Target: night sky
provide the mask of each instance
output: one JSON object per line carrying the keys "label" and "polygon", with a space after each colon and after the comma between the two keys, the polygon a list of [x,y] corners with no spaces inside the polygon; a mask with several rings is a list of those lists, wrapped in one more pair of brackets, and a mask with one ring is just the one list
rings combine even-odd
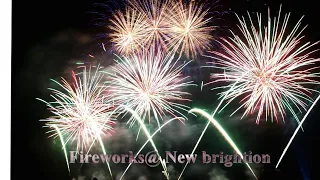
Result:
{"label": "night sky", "polygon": [[[113,62],[113,56],[111,51],[103,52],[99,44],[106,43],[108,49],[112,48],[106,36],[108,32],[108,17],[118,8],[122,8],[124,4],[119,1],[107,1],[88,0],[86,1],[56,0],[53,1],[13,1],[13,8],[12,94],[12,115],[11,176],[13,180],[28,179],[60,180],[84,177],[89,180],[99,172],[100,180],[109,179],[106,165],[85,165],[81,169],[76,165],[72,165],[70,175],[67,169],[63,153],[58,140],[49,138],[40,120],[51,115],[44,104],[35,98],[50,100],[48,88],[52,86],[50,78],[58,80],[60,76],[67,77],[75,67],[75,62],[81,61],[94,62],[87,54],[94,54],[102,64],[109,64]],[[304,132],[300,132],[292,144],[276,172],[274,168],[286,144],[293,133],[297,125],[288,112],[285,123],[262,122],[259,126],[254,123],[255,117],[246,117],[240,121],[241,114],[237,114],[229,119],[228,115],[239,105],[235,102],[217,117],[218,119],[243,152],[251,151],[258,154],[270,154],[272,164],[254,167],[258,174],[263,173],[260,177],[270,175],[272,179],[278,179],[274,176],[280,174],[282,179],[298,179],[312,180],[320,178],[317,166],[320,161],[318,145],[320,141],[320,133],[317,126],[319,125],[320,105],[316,105],[304,124]],[[319,21],[320,13],[317,1],[298,0],[292,1],[288,0],[284,1],[276,0],[271,1],[253,0],[220,0],[212,10],[212,15],[216,17],[213,23],[220,27],[213,33],[215,37],[228,35],[228,28],[235,29],[236,19],[232,11],[244,16],[248,12],[262,12],[265,18],[269,6],[274,17],[282,3],[282,15],[288,12],[292,13],[287,27],[293,27],[300,17],[305,15],[301,25],[309,25],[305,31],[306,40],[313,42],[320,40],[320,30]],[[193,147],[206,123],[204,118],[197,119],[190,115],[185,126],[175,122],[159,136],[154,139],[161,151],[178,151],[182,153],[191,153]],[[216,164],[190,164],[184,175],[185,180],[194,179],[227,180],[250,179],[246,166],[242,164],[226,168],[222,165]],[[137,150],[146,138],[141,135],[139,141],[135,143],[136,130],[126,128],[124,120],[119,120],[119,125],[115,128],[119,131],[110,139],[105,142],[112,153],[118,153]],[[210,125],[197,150],[197,154],[206,151],[213,154],[222,152],[233,154],[232,150],[216,130]],[[210,113],[218,104],[216,92],[210,91],[212,87],[206,87],[201,92],[199,88],[189,88],[193,102],[188,106],[204,108]],[[128,174],[128,179],[165,179],[161,174],[161,166],[152,169],[142,165],[133,165]],[[192,77],[196,83],[207,82],[209,73],[215,71],[211,69],[197,70],[198,65],[209,59],[203,57],[199,63],[195,63],[187,68],[184,73]],[[181,172],[184,165],[172,164],[172,180],[175,174]],[[111,165],[114,169],[114,176],[125,169],[125,165]],[[150,144],[144,151],[152,150]]]}

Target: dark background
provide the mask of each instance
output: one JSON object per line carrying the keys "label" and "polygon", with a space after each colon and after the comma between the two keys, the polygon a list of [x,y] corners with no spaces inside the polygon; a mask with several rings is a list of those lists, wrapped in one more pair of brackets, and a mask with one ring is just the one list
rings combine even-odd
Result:
{"label": "dark background", "polygon": [[[46,88],[51,85],[49,79],[67,75],[74,66],[78,59],[91,61],[87,54],[96,54],[102,61],[106,61],[103,57],[110,52],[101,54],[98,44],[108,41],[105,37],[107,30],[107,20],[102,20],[109,17],[113,10],[122,6],[122,2],[112,1],[86,1],[57,0],[53,1],[13,1],[13,8],[12,92],[12,115],[11,176],[13,180],[24,179],[52,179],[56,180],[71,179],[82,173],[75,170],[73,174],[69,175],[66,166],[63,153],[56,141],[47,138],[46,131],[39,120],[50,116],[44,104],[36,100],[37,96],[45,99],[49,99],[49,92]],[[282,151],[296,127],[296,123],[288,116],[285,124],[268,122],[257,125],[248,119],[238,120],[227,120],[222,123],[244,152],[250,150],[256,153],[270,154],[272,164],[265,167],[260,167],[259,171],[263,170],[275,174],[274,168],[280,156]],[[281,164],[277,173],[283,175],[282,179],[319,179],[318,166],[320,149],[318,147],[320,133],[318,129],[319,105],[317,105],[304,124],[305,133],[300,132],[289,149]],[[277,12],[281,3],[283,13],[292,12],[289,24],[290,28],[304,15],[303,25],[309,24],[305,34],[307,40],[314,42],[320,39],[320,30],[319,21],[320,13],[317,1],[298,0],[292,1],[288,0],[284,1],[276,0],[272,1],[250,0],[222,0],[216,10],[233,11],[240,15],[246,15],[246,11],[253,12],[261,12],[266,15],[268,5],[272,12]],[[208,152],[217,153],[221,151],[228,152],[230,148],[213,128],[209,128],[198,148],[198,155],[203,150]],[[192,106],[196,107],[200,106],[212,110],[218,102],[214,102],[216,98],[208,88],[203,93],[194,89]],[[220,14],[221,31],[215,34],[226,34],[225,29],[235,27],[236,19],[232,13]],[[236,166],[226,169],[228,179],[249,179],[244,174],[246,166]],[[172,150],[183,151],[189,154],[200,132],[196,132],[191,143],[183,143],[178,147],[172,147]],[[210,179],[206,174],[200,175],[187,169],[184,179]],[[191,118],[187,125],[199,125],[201,130],[204,126],[204,121],[199,122]],[[196,74],[200,79],[206,76],[205,71],[203,75]],[[183,165],[175,166],[179,173]],[[102,2],[106,5],[97,4]]]}

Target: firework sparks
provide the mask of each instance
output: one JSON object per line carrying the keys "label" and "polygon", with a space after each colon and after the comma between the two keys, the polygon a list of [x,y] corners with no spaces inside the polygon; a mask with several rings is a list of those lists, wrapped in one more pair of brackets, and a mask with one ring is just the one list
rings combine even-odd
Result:
{"label": "firework sparks", "polygon": [[[103,77],[103,73],[98,72],[98,70],[91,76],[91,67],[88,73],[87,73],[85,68],[82,74],[83,80],[74,73],[72,73],[73,83],[69,84],[66,80],[62,78],[62,84],[54,80],[51,80],[62,88],[65,92],[60,91],[56,89],[50,88],[48,89],[52,91],[51,97],[56,101],[50,102],[38,99],[46,103],[50,110],[55,116],[50,117],[45,120],[47,123],[45,127],[50,127],[54,126],[59,128],[62,134],[65,138],[65,144],[76,141],[77,150],[88,150],[92,143],[100,137],[108,134],[112,131],[113,117],[113,106],[107,101],[108,97],[104,95],[106,87],[100,83]],[[59,135],[57,133],[53,133],[50,137]],[[51,130],[47,133],[51,133]]]}
{"label": "firework sparks", "polygon": [[[203,136],[210,124],[210,122],[212,123],[223,136],[237,153],[241,155],[241,152],[232,140],[218,122],[213,118],[226,98],[229,93],[233,91],[236,85],[243,77],[243,76],[239,77],[238,77],[237,81],[234,83],[226,93],[226,95],[222,98],[211,116],[203,110],[195,108],[190,110],[189,112],[196,112],[204,116],[209,120],[201,134],[191,153],[191,155],[193,155],[199,144]],[[189,163],[187,162],[179,176],[178,180],[180,180],[186,168]],[[258,178],[256,176],[249,164],[246,164],[256,179]]]}
{"label": "firework sparks", "polygon": [[60,130],[59,129],[56,125],[52,125],[52,126],[56,131],[59,137],[61,142],[62,148],[63,149],[66,161],[68,170],[70,172],[69,162],[68,160],[67,151],[66,149],[64,140]]}
{"label": "firework sparks", "polygon": [[[137,113],[137,112],[130,108],[126,106],[124,106],[124,109],[132,114],[133,118],[135,118],[139,123],[146,135],[151,144],[158,156],[161,161],[160,161],[163,168],[164,169],[163,174],[166,176],[167,180],[169,180],[169,175],[167,171],[165,160],[163,159],[162,158],[158,151],[158,149],[157,149],[155,144],[152,139],[153,136],[151,136],[143,122],[143,121],[139,116]],[[163,127],[161,126],[160,125],[158,129],[160,129]],[[120,180],[122,178],[121,176]]]}
{"label": "firework sparks", "polygon": [[[110,73],[110,77],[111,87],[110,91],[113,96],[113,100],[116,105],[125,105],[137,112],[142,119],[149,119],[150,123],[150,117],[153,116],[157,122],[158,126],[160,126],[160,121],[164,115],[172,115],[173,117],[182,116],[187,119],[181,111],[188,111],[189,107],[180,103],[182,102],[191,100],[182,97],[189,94],[182,89],[194,85],[191,81],[186,81],[187,77],[182,76],[181,71],[186,64],[176,65],[176,61],[174,61],[174,56],[170,54],[166,56],[160,53],[154,53],[154,51],[150,51],[147,53],[142,53],[138,55],[134,55],[129,58],[125,57],[123,58],[119,58],[119,62],[113,67],[113,73]],[[135,118],[130,118],[128,122],[131,126],[135,123]]]}
{"label": "firework sparks", "polygon": [[[211,116],[206,112],[200,109],[195,108],[190,110],[190,112],[193,112],[198,113],[202,115],[209,120],[209,124],[211,122],[217,129],[226,140],[237,153],[243,159],[244,159],[242,154],[238,147],[236,145],[227,133],[217,121]],[[257,178],[254,172],[248,163],[247,162],[245,163],[256,179],[258,179]],[[181,174],[178,179],[180,179],[182,174],[181,172]]]}
{"label": "firework sparks", "polygon": [[243,77],[231,93],[222,92],[221,95],[226,97],[229,101],[226,106],[232,101],[240,96],[244,96],[241,101],[242,105],[231,115],[243,107],[246,107],[243,116],[257,112],[256,122],[258,124],[265,111],[266,121],[270,116],[272,122],[275,118],[277,122],[279,114],[284,122],[285,109],[288,109],[299,123],[299,121],[294,109],[299,111],[306,110],[306,101],[313,102],[310,96],[314,90],[303,86],[307,84],[318,84],[313,78],[318,77],[318,73],[311,73],[315,69],[314,64],[320,60],[309,56],[314,52],[309,49],[316,44],[307,43],[301,44],[303,37],[301,34],[305,28],[300,30],[301,18],[291,32],[287,33],[286,30],[290,14],[286,14],[283,22],[280,22],[281,7],[280,9],[279,16],[272,21],[270,17],[270,9],[268,12],[268,25],[262,28],[262,23],[261,14],[257,14],[258,22],[259,25],[257,30],[249,14],[250,25],[247,25],[244,18],[241,19],[238,17],[240,24],[239,28],[243,34],[244,41],[237,35],[232,32],[234,38],[226,39],[222,39],[221,43],[224,53],[212,52],[218,56],[216,64],[226,71],[221,74],[213,74],[212,77],[219,79],[212,82],[223,81],[231,84],[222,88],[230,87],[239,77]]}
{"label": "firework sparks", "polygon": [[167,15],[170,10],[171,4],[169,3],[173,0],[132,0],[134,1],[129,1],[129,5],[134,9],[139,12],[142,12],[146,17],[145,22],[147,25],[144,32],[145,32],[144,41],[144,46],[146,49],[153,48],[157,47],[163,49],[161,50],[166,51],[168,50],[167,43],[168,39],[170,39],[169,28],[169,22],[167,18]]}
{"label": "firework sparks", "polygon": [[197,54],[202,54],[204,49],[205,50],[210,48],[210,41],[214,39],[210,34],[214,27],[207,26],[211,18],[205,18],[208,12],[208,9],[204,9],[203,5],[198,5],[194,2],[190,2],[190,4],[186,5],[181,1],[178,2],[174,2],[173,6],[173,10],[168,12],[168,22],[170,22],[170,27],[169,29],[171,37],[168,42],[168,47],[174,49],[180,56],[184,53],[188,58],[190,57],[195,58]]}
{"label": "firework sparks", "polygon": [[281,155],[277,163],[276,167],[277,169],[287,151],[289,147],[294,139],[300,128],[308,116],[309,114],[312,110],[315,105],[316,105],[320,98],[320,94],[311,106],[301,121],[301,122],[297,128],[296,129],[286,146]]}
{"label": "firework sparks", "polygon": [[127,2],[129,3],[124,14],[120,12],[116,13],[111,21],[110,29],[113,31],[110,36],[112,42],[114,42],[118,53],[127,55],[142,49],[160,48],[162,51],[166,52],[173,51],[179,53],[180,55],[185,54],[187,58],[191,57],[195,58],[197,54],[201,54],[210,47],[210,41],[214,38],[209,34],[214,27],[207,26],[211,18],[205,18],[208,12],[203,5],[192,2],[187,5],[181,1],[173,0],[135,0]]}
{"label": "firework sparks", "polygon": [[111,18],[111,24],[109,27],[112,31],[109,36],[111,38],[111,42],[115,43],[115,47],[118,52],[122,54],[126,54],[127,55],[140,50],[140,48],[142,48],[144,44],[147,25],[146,22],[146,17],[144,14],[140,13],[139,12],[129,8],[128,7],[124,15],[121,11],[118,11],[114,16],[112,20]]}
{"label": "firework sparks", "polygon": [[[148,140],[144,143],[136,154],[134,158],[135,160],[139,154],[147,144],[149,142],[153,141],[152,139],[160,130],[161,132],[161,129],[172,121],[174,120],[178,120],[183,121],[184,119],[180,117],[175,117],[177,118],[173,118],[169,120],[160,126],[153,134],[149,136]],[[125,174],[128,170],[132,164],[134,162],[132,162],[127,166],[126,170],[125,170],[120,178],[120,180],[124,177]],[[169,174],[164,174],[167,175],[169,178]]]}
{"label": "firework sparks", "polygon": [[[106,88],[107,87],[100,83],[103,77],[103,73],[98,72],[99,67],[98,66],[96,72],[91,75],[91,66],[88,73],[85,67],[82,74],[83,80],[72,71],[73,82],[71,85],[62,77],[62,84],[54,80],[51,80],[62,88],[65,92],[60,91],[56,89],[48,88],[54,93],[50,96],[56,101],[48,102],[38,98],[42,102],[46,103],[50,110],[55,116],[50,117],[45,120],[47,123],[45,127],[54,128],[54,130],[49,130],[48,133],[52,133],[51,137],[55,137],[59,136],[66,156],[66,143],[76,141],[76,147],[77,151],[86,149],[88,153],[96,140],[98,140],[105,155],[107,153],[100,137],[109,134],[112,130],[112,126],[114,123],[113,118],[114,120],[113,112],[114,114],[113,105],[107,100],[109,99],[105,94]],[[109,163],[107,163],[110,174],[112,178],[111,168],[110,168]],[[69,165],[67,161],[68,168],[69,170]]]}

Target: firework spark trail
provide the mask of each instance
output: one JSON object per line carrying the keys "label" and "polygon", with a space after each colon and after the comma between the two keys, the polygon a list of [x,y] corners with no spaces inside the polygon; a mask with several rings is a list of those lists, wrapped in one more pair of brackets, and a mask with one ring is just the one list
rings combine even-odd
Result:
{"label": "firework spark trail", "polygon": [[161,161],[161,164],[164,170],[163,173],[166,177],[169,180],[169,174],[168,174],[165,162],[164,158],[163,160],[162,158],[158,151],[158,150],[155,145],[150,134],[147,129],[143,122],[143,121],[139,116],[137,112],[136,112],[132,109],[127,106],[122,106],[124,107],[126,111],[130,112],[133,116],[139,123],[146,135],[148,139],[153,147],[155,152],[156,152],[158,156]]}
{"label": "firework spark trail", "polygon": [[56,125],[52,125],[52,126],[57,132],[60,139],[61,143],[64,153],[68,169],[68,170],[70,174],[70,169],[69,165],[68,158],[65,145],[63,137],[60,130],[59,129]]}
{"label": "firework spark trail", "polygon": [[[65,156],[67,165],[69,171],[70,173],[68,158],[66,150],[66,147],[64,142],[63,137],[59,129],[56,125],[52,125],[52,126],[57,132],[61,142],[62,146]],[[106,155],[106,151],[101,138],[99,135],[98,137],[97,137],[104,155]],[[109,162],[107,162],[108,169],[111,177],[112,180],[113,178],[112,173]],[[94,144],[94,141],[93,141],[87,153],[88,154],[91,148]]]}
{"label": "firework spark trail", "polygon": [[[105,146],[104,145],[100,136],[96,137],[98,138],[98,141],[102,150],[104,155],[107,155]],[[113,180],[113,177],[111,169],[109,162],[106,161],[107,165],[110,175],[111,179]],[[93,141],[87,153],[88,154],[90,150],[93,146],[95,142],[96,141]],[[81,168],[83,164],[83,162],[80,167]]]}
{"label": "firework spark trail", "polygon": [[[221,101],[219,103],[212,115],[212,117],[213,121],[208,121],[208,122],[205,127],[200,136],[195,146],[192,151],[191,155],[193,155],[201,140],[208,127],[210,124],[210,122],[212,122],[222,135],[225,137],[224,133],[225,134],[226,134],[224,130],[220,131],[221,129],[219,124],[218,124],[219,126],[216,126],[217,124],[215,120],[213,118],[220,107],[222,103],[226,98],[226,95],[228,95],[232,90],[233,92],[235,85],[249,72],[246,72],[240,77],[238,79],[231,87],[226,93],[226,94]],[[184,172],[188,164],[188,162],[187,162],[179,176],[178,180],[182,177],[182,175]],[[232,140],[230,141],[228,141],[233,148],[238,152],[236,149],[238,149],[237,147],[232,145],[233,144],[234,144]],[[255,174],[251,168],[249,164],[247,164],[248,167],[255,177],[257,178]],[[228,139],[232,139],[229,137],[228,135]],[[243,153],[238,153],[239,155]],[[230,143],[231,142],[233,143]],[[234,148],[235,147],[237,148]]]}
{"label": "firework spark trail", "polygon": [[[183,97],[184,96],[189,94],[182,89],[194,85],[192,81],[186,82],[185,80],[190,77],[183,77],[181,71],[187,64],[176,65],[177,61],[174,61],[174,56],[170,54],[165,56],[160,53],[154,53],[152,50],[142,55],[134,55],[129,58],[126,57],[122,58],[118,57],[120,61],[113,68],[113,73],[105,72],[109,74],[110,80],[110,91],[113,96],[112,101],[118,105],[125,105],[137,112],[142,119],[146,119],[147,116],[150,123],[151,119],[151,115],[153,115],[159,127],[161,123],[162,117],[168,114],[172,115],[174,117],[181,116],[187,119],[181,111],[187,112],[190,108],[187,106],[182,104],[183,101],[192,101]],[[130,123],[130,128],[135,122],[135,118],[131,117],[127,123]]]}
{"label": "firework spark trail", "polygon": [[[101,137],[99,136],[97,137],[101,147],[104,155],[107,155],[106,150],[102,141]],[[111,180],[113,180],[113,177],[111,169],[109,162],[107,162],[107,166],[111,177]],[[92,144],[93,146],[93,143]]]}
{"label": "firework spark trail", "polygon": [[127,55],[138,51],[145,46],[144,45],[144,44],[147,25],[146,22],[146,17],[144,14],[140,13],[139,12],[129,8],[128,7],[124,15],[121,11],[118,11],[115,15],[114,13],[113,19],[109,20],[111,21],[111,25],[109,27],[112,31],[113,32],[109,34],[110,39],[111,37],[111,42],[115,43],[115,47],[116,49],[119,53]]}
{"label": "firework spark trail", "polygon": [[[211,116],[206,112],[200,109],[196,108],[192,109],[191,108],[190,112],[196,112],[202,115],[208,119],[218,130],[223,136],[232,147],[241,157],[243,160],[243,156],[241,152],[234,142],[232,140],[230,137],[217,121]],[[247,167],[248,167],[256,179],[258,179],[257,178],[254,172],[248,163],[246,162]]]}
{"label": "firework spark trail", "polygon": [[[103,77],[103,73],[98,73],[99,67],[97,68],[96,72],[91,75],[91,66],[89,72],[87,72],[85,67],[82,76],[82,80],[74,72],[72,73],[73,83],[69,84],[66,80],[62,78],[62,84],[54,80],[51,80],[62,88],[67,93],[52,88],[48,88],[54,93],[50,96],[56,101],[52,102],[48,102],[38,98],[37,99],[43,102],[48,106],[50,111],[55,115],[44,120],[39,120],[48,122],[44,127],[56,127],[60,130],[56,132],[50,129],[47,133],[55,132],[48,137],[56,136],[60,136],[64,142],[64,150],[67,143],[76,141],[76,150],[79,151],[80,147],[82,152],[85,148],[87,151],[90,144],[91,144],[89,151],[97,138],[100,142],[101,147],[105,153],[105,149],[101,140],[101,136],[104,135],[109,134],[112,129],[114,115],[112,111],[113,107],[108,100],[110,98],[105,94],[106,86],[100,84],[101,80]],[[111,170],[108,163],[108,166],[112,178]]]}
{"label": "firework spark trail", "polygon": [[[280,22],[281,8],[280,6],[279,16],[272,21],[270,17],[270,10],[268,10],[268,23],[266,27],[262,27],[262,21],[261,14],[257,14],[258,24],[258,28],[256,28],[249,13],[250,25],[246,24],[244,17],[241,19],[237,16],[240,23],[239,28],[245,40],[243,41],[241,37],[232,32],[234,38],[224,39],[220,42],[224,52],[212,52],[218,56],[216,64],[221,66],[220,68],[226,71],[220,74],[213,74],[212,78],[218,78],[215,82],[235,82],[240,75],[250,71],[227,97],[228,102],[226,106],[235,99],[244,96],[241,100],[242,105],[231,114],[231,116],[240,109],[244,107],[245,111],[242,117],[249,114],[257,113],[256,123],[258,124],[265,111],[265,115],[266,121],[271,115],[271,122],[275,118],[277,122],[279,115],[284,122],[285,110],[287,108],[299,124],[299,120],[295,112],[296,108],[299,112],[306,111],[307,103],[304,101],[312,102],[310,95],[316,90],[302,86],[306,84],[320,84],[311,78],[319,77],[318,73],[311,72],[319,67],[313,67],[319,60],[309,56],[316,51],[310,51],[311,48],[319,42],[310,45],[310,42],[300,44],[303,38],[302,33],[306,27],[299,31],[302,17],[294,27],[288,34],[286,30],[290,14],[285,15],[283,22]],[[220,96],[225,96],[226,92],[222,92]],[[232,85],[228,85],[220,88],[227,88]]]}
{"label": "firework spark trail", "polygon": [[[97,138],[99,142],[104,155],[108,155],[107,154],[106,152],[107,152],[105,147],[102,141],[102,140],[101,136],[97,136],[96,139],[97,141]],[[113,177],[111,169],[109,162],[106,161],[110,175],[112,180],[113,180]],[[117,113],[119,108],[120,108],[122,107],[118,107],[114,109],[111,113],[111,115],[115,114]],[[96,141],[93,141],[87,153],[88,154],[90,150],[93,146],[95,142]],[[107,123],[107,121],[104,122]]]}
{"label": "firework spark trail", "polygon": [[303,118],[293,134],[285,148],[281,156],[278,161],[277,165],[276,166],[277,169],[279,165],[286,152],[294,139],[299,130],[300,127],[302,127],[302,125],[308,116],[309,114],[312,110],[315,105],[316,105],[320,98],[320,95],[319,95],[312,105],[307,112]]}
{"label": "firework spark trail", "polygon": [[[160,131],[161,131],[161,129],[172,121],[175,120],[179,120],[179,119],[183,120],[183,118],[179,117],[175,117],[177,118],[173,118],[169,120],[160,126],[150,137],[151,138],[147,138],[149,139],[144,143],[136,154],[134,158],[135,160],[141,151],[142,151],[149,141],[151,141],[154,136]],[[119,180],[121,180],[132,164],[134,162],[131,162],[127,167],[125,171],[123,173]]]}
{"label": "firework spark trail", "polygon": [[[99,138],[100,145],[101,145],[104,155],[107,155],[105,148],[102,141],[101,137],[99,135],[98,139]],[[113,178],[111,168],[109,162],[107,162],[108,169],[112,180],[113,180]]]}
{"label": "firework spark trail", "polygon": [[170,23],[169,28],[170,37],[167,44],[168,48],[173,50],[181,55],[185,54],[187,58],[191,57],[196,58],[197,54],[202,54],[204,50],[208,49],[211,47],[210,43],[213,37],[210,33],[214,28],[208,25],[208,24],[212,18],[204,18],[208,13],[208,9],[204,9],[203,3],[199,5],[194,2],[191,2],[187,5],[180,1],[179,2],[173,1],[172,4],[172,10],[168,12],[168,22]]}

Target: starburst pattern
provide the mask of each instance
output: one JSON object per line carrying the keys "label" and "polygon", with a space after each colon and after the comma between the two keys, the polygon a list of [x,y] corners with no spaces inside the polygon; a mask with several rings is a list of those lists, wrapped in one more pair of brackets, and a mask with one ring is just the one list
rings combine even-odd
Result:
{"label": "starburst pattern", "polygon": [[113,19],[109,20],[111,21],[111,25],[109,27],[112,31],[113,32],[109,34],[109,36],[114,44],[116,49],[119,53],[127,55],[138,51],[144,46],[145,36],[147,26],[146,21],[146,17],[144,14],[134,10],[128,7],[124,15],[121,11],[118,11],[115,15],[114,13]]}
{"label": "starburst pattern", "polygon": [[125,14],[119,12],[115,14],[111,21],[110,29],[113,31],[110,36],[111,41],[115,43],[115,47],[119,54],[126,55],[145,50],[152,49],[160,49],[164,52],[173,52],[177,53],[181,56],[185,54],[187,58],[195,58],[211,47],[211,42],[213,39],[211,32],[214,28],[208,24],[212,18],[207,18],[208,9],[204,8],[204,5],[193,2],[184,4],[182,1],[172,0],[135,0],[129,1]]}
{"label": "starburst pattern", "polygon": [[228,82],[231,84],[222,88],[228,88],[235,86],[230,93],[222,92],[220,96],[225,96],[229,100],[228,104],[235,99],[242,96],[241,105],[235,112],[241,108],[246,107],[243,116],[257,112],[256,122],[258,123],[262,115],[265,114],[267,120],[269,116],[273,122],[274,117],[278,122],[278,115],[284,120],[286,108],[290,111],[298,122],[299,122],[294,109],[299,111],[306,110],[307,105],[306,101],[312,102],[311,94],[314,89],[306,87],[307,84],[319,84],[314,78],[318,77],[318,73],[313,72],[317,67],[315,66],[319,59],[310,57],[314,51],[309,50],[316,44],[306,43],[302,43],[303,37],[301,34],[305,28],[300,29],[301,18],[290,32],[286,31],[290,14],[286,14],[282,23],[280,20],[281,8],[278,17],[272,21],[270,17],[270,10],[268,16],[268,25],[263,28],[261,14],[257,14],[258,24],[258,28],[256,27],[249,14],[250,24],[246,24],[245,19],[238,17],[240,24],[239,28],[243,36],[239,36],[232,32],[234,38],[226,39],[222,39],[221,44],[224,52],[212,52],[220,57],[217,60],[217,65],[224,69],[225,73],[212,75],[213,78],[219,78],[213,82],[222,81]]}
{"label": "starburst pattern", "polygon": [[211,46],[210,43],[213,39],[213,37],[210,33],[214,28],[208,25],[211,19],[212,18],[206,18],[208,11],[202,4],[198,5],[196,2],[191,2],[187,5],[180,1],[178,2],[174,2],[173,8],[168,14],[168,20],[170,23],[170,29],[169,27],[171,37],[168,42],[168,47],[173,49],[181,55],[184,54],[189,58],[190,57],[195,58],[199,54],[203,54],[204,50],[208,50]]}
{"label": "starburst pattern", "polygon": [[[112,126],[114,123],[113,106],[108,96],[104,95],[107,87],[100,82],[105,75],[97,70],[97,71],[91,74],[91,69],[87,72],[85,67],[83,73],[76,75],[73,71],[72,74],[73,81],[70,85],[68,81],[62,78],[62,83],[52,80],[55,83],[64,91],[51,88],[48,89],[52,92],[51,96],[55,101],[49,102],[39,99],[40,100],[46,103],[49,108],[49,110],[55,115],[44,120],[47,122],[45,127],[52,128],[53,125],[61,130],[61,135],[65,138],[65,143],[76,141],[77,150],[89,150],[95,140],[109,134],[112,130]],[[55,136],[59,136],[55,130],[49,130],[48,133],[54,132],[50,137]]]}
{"label": "starburst pattern", "polygon": [[[159,126],[163,115],[168,114],[174,116],[183,115],[180,111],[187,111],[188,107],[182,104],[183,101],[190,101],[189,99],[185,99],[184,96],[189,94],[183,89],[193,84],[191,81],[186,81],[187,77],[182,77],[181,70],[187,64],[177,65],[173,55],[165,55],[160,52],[155,54],[155,51],[148,51],[127,57],[119,58],[119,62],[113,67],[114,74],[110,74],[111,90],[110,90],[113,95],[113,100],[115,104],[124,104],[135,111],[145,120],[148,116],[149,122],[152,115],[155,118]],[[128,122],[134,123],[134,119],[132,117]]]}
{"label": "starburst pattern", "polygon": [[154,48],[160,48],[164,51],[168,50],[167,42],[170,37],[169,31],[169,22],[167,18],[168,13],[170,10],[172,0],[132,0],[134,1],[129,1],[129,5],[134,9],[139,12],[142,12],[146,17],[146,22],[145,22],[147,25],[145,31],[144,43],[144,47],[147,49]]}

